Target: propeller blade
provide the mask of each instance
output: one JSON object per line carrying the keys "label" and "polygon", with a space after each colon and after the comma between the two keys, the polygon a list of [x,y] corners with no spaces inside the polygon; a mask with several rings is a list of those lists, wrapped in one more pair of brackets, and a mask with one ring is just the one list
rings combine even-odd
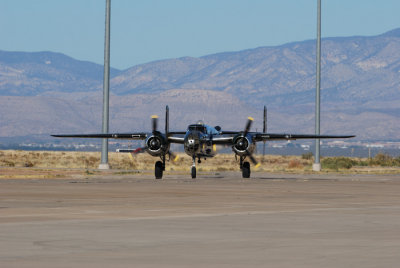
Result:
{"label": "propeller blade", "polygon": [[166,112],[165,123],[165,134],[168,138],[169,126],[169,108],[167,104],[166,108]]}
{"label": "propeller blade", "polygon": [[257,169],[260,165],[260,163],[258,163],[258,162],[252,154],[249,154],[248,156],[253,164],[254,164]]}
{"label": "propeller blade", "polygon": [[140,147],[136,149],[131,152],[132,155],[134,155],[145,152],[146,148],[147,147]]}
{"label": "propeller blade", "polygon": [[153,115],[151,116],[152,122],[152,131],[153,133],[157,131],[157,125],[158,117],[157,115]]}
{"label": "propeller blade", "polygon": [[263,147],[263,159],[265,155],[266,143],[264,140]]}
{"label": "propeller blade", "polygon": [[[263,122],[263,133],[266,133],[267,131],[267,108],[268,107],[264,106]],[[264,139],[263,144],[263,159],[264,161],[265,151],[266,145],[266,141]]]}
{"label": "propeller blade", "polygon": [[179,158],[180,157],[176,154],[170,151],[168,152],[169,156],[169,159],[172,159],[173,162],[176,162]]}
{"label": "propeller blade", "polygon": [[244,132],[243,136],[246,136],[250,129],[253,121],[254,119],[252,117],[248,117],[248,119]]}
{"label": "propeller blade", "polygon": [[133,155],[145,152],[146,148],[147,147],[142,147],[140,148],[141,147],[134,149],[117,149],[117,152],[122,153],[129,153]]}
{"label": "propeller blade", "polygon": [[265,105],[264,107],[263,122],[263,133],[266,133],[267,129],[267,109]]}

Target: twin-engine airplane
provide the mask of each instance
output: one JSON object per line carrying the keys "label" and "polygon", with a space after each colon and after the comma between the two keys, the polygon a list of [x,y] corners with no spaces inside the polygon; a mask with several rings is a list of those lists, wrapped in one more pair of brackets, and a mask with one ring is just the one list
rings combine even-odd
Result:
{"label": "twin-engine airplane", "polygon": [[200,120],[195,124],[189,125],[186,131],[169,131],[169,109],[166,105],[165,129],[165,133],[161,133],[157,128],[158,116],[152,116],[152,133],[146,133],[142,132],[134,133],[121,133],[89,134],[51,135],[55,137],[88,138],[109,138],[116,139],[145,140],[145,147],[134,150],[124,150],[124,152],[136,153],[145,150],[151,155],[156,157],[160,157],[161,161],[155,162],[155,179],[161,179],[165,170],[166,154],[170,158],[175,156],[170,150],[170,143],[183,144],[185,152],[192,157],[193,163],[191,169],[191,177],[196,179],[196,158],[200,164],[202,158],[214,157],[216,154],[216,145],[226,145],[231,146],[235,156],[239,158],[240,168],[242,172],[242,178],[250,178],[250,163],[244,159],[248,158],[257,167],[260,165],[253,155],[257,142],[273,140],[319,139],[351,138],[356,136],[350,135],[310,135],[288,134],[276,134],[266,133],[266,109],[264,106],[264,111],[263,132],[250,132],[251,125],[254,120],[250,116],[243,131],[224,131],[218,126],[213,127],[206,125]]}

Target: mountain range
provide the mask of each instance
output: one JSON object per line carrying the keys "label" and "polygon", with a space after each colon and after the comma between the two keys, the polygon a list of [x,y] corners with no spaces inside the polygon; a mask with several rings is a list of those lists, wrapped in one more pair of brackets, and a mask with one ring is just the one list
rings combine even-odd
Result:
{"label": "mountain range", "polygon": [[[150,129],[150,114],[163,114],[165,105],[169,104],[171,111],[171,129],[183,129],[198,118],[210,124],[221,125],[223,129],[238,130],[244,127],[247,116],[255,116],[254,130],[262,128],[262,106],[268,105],[268,128],[269,132],[314,133],[315,73],[315,39],[270,47],[262,47],[240,51],[219,53],[196,58],[190,57],[162,60],[134,66],[125,70],[111,69],[110,131],[133,131]],[[77,60],[60,53],[48,52],[18,52],[0,51],[0,137],[22,137],[65,132],[99,132],[101,127],[103,65]],[[400,134],[400,28],[380,35],[367,37],[360,36],[327,38],[322,39],[321,118],[321,133],[357,135],[357,139],[368,140],[399,140]]]}

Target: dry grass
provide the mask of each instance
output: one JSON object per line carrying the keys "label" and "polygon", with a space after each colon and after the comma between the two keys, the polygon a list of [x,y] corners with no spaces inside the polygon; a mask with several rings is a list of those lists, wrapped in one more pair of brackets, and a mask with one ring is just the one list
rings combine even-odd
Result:
{"label": "dry grass", "polygon": [[[47,168],[74,168],[90,170],[98,168],[100,161],[100,152],[71,152],[49,151],[31,151],[9,150],[4,150],[0,152],[0,166],[7,167],[24,167]],[[274,172],[305,173],[312,171],[313,159],[304,159],[300,156],[289,156],[267,155],[265,156],[255,155],[262,165],[256,171]],[[139,154],[133,157],[129,154],[111,152],[109,155],[109,163],[111,168],[115,170],[153,170],[154,164],[159,158],[153,157],[147,154]],[[239,164],[233,154],[220,154],[215,157],[206,160],[202,160],[202,163],[197,165],[199,172],[235,171],[239,171]],[[323,172],[368,173],[400,173],[400,167],[374,167],[372,168],[355,166],[349,169],[327,170]],[[182,153],[176,162],[171,161],[167,162],[166,171],[189,172],[192,161],[190,157]]]}

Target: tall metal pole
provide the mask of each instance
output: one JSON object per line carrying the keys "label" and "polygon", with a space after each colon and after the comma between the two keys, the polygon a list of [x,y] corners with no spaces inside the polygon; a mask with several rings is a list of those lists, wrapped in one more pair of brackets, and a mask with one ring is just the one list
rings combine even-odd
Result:
{"label": "tall metal pole", "polygon": [[[320,84],[321,62],[321,0],[317,0],[318,4],[317,5],[317,40],[316,63],[316,98],[315,119],[315,134],[320,136]],[[320,156],[320,139],[316,139],[315,144],[316,144],[315,153],[315,162],[313,165],[313,171],[321,171]]]}
{"label": "tall metal pole", "polygon": [[[111,4],[111,0],[106,0],[106,7],[105,30],[105,34],[104,57],[104,70],[103,93],[103,105],[102,128],[102,133],[108,133],[109,129],[109,84],[110,62],[110,22]],[[98,169],[109,169],[108,158],[108,139],[103,139],[102,143],[101,162]]]}

